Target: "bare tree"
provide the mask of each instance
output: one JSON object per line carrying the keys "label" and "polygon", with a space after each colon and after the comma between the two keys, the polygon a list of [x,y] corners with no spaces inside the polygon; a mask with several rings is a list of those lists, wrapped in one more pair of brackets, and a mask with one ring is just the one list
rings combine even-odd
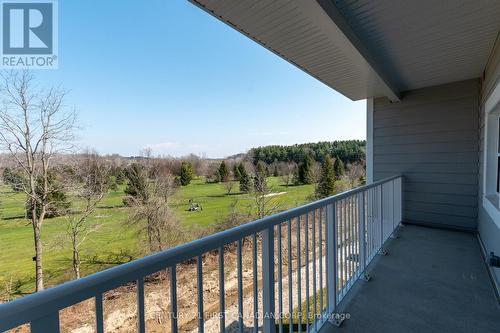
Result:
{"label": "bare tree", "polygon": [[292,163],[280,162],[278,165],[278,170],[280,174],[281,179],[285,186],[287,187],[291,184],[292,184],[294,176],[294,173],[297,167],[297,164],[293,162]]}
{"label": "bare tree", "polygon": [[[0,94],[3,100],[3,106],[0,112],[0,149],[7,152],[16,163],[26,179],[23,189],[27,199],[26,205],[31,212],[30,221],[34,236],[36,291],[44,290],[41,232],[46,213],[51,204],[49,197],[51,190],[49,179],[49,168],[53,157],[57,154],[66,152],[73,147],[72,143],[74,139],[73,132],[75,126],[76,116],[75,112],[67,111],[63,103],[66,93],[61,90],[52,88],[48,90],[39,89],[34,84],[34,78],[29,71],[12,71],[0,73]],[[37,190],[37,183],[41,184]]]}
{"label": "bare tree", "polygon": [[280,203],[276,198],[276,195],[268,185],[266,176],[261,165],[257,165],[254,181],[254,196],[256,212],[256,217],[260,219],[266,216],[275,213],[279,209]]}
{"label": "bare tree", "polygon": [[100,224],[89,225],[88,219],[94,212],[98,205],[102,200],[107,192],[109,184],[110,168],[95,151],[87,151],[84,155],[82,160],[76,171],[75,184],[75,192],[83,203],[79,212],[75,214],[71,214],[67,216],[68,225],[66,231],[71,244],[72,254],[72,266],[74,273],[76,279],[80,278],[80,267],[81,263],[80,250],[81,246],[91,234],[100,228]]}
{"label": "bare tree", "polygon": [[170,199],[175,190],[175,179],[169,174],[163,174],[151,173],[153,178],[148,178],[148,172],[144,170],[135,171],[133,183],[135,187],[142,187],[134,190],[137,195],[128,197],[127,200],[132,209],[127,224],[132,225],[138,225],[140,232],[146,234],[150,251],[155,252],[159,251],[182,242],[184,233],[177,219],[169,205]]}
{"label": "bare tree", "polygon": [[355,163],[357,164],[348,164],[346,170],[345,174],[345,178],[348,183],[350,188],[352,188],[356,187],[360,185],[361,181],[365,175],[365,170],[363,166],[364,165],[359,164]]}
{"label": "bare tree", "polygon": [[223,185],[226,191],[227,195],[229,195],[235,187],[237,183],[234,181],[229,180],[225,182],[224,181]]}

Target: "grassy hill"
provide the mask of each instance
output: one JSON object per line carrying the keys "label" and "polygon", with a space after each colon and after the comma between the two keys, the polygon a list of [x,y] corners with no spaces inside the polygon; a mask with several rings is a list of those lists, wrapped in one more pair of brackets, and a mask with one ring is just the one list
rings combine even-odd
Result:
{"label": "grassy hill", "polygon": [[[128,208],[123,205],[123,186],[118,191],[109,192],[88,222],[100,225],[99,229],[83,244],[81,254],[83,258],[82,273],[86,275],[130,260],[144,255],[143,246],[145,240],[138,237],[137,229],[124,224],[128,215]],[[13,193],[9,187],[0,185],[0,299],[7,288],[14,289],[21,293],[31,293],[34,288],[34,273],[32,257],[34,257],[32,228],[24,218],[24,194]],[[175,195],[172,206],[181,222],[186,228],[188,234],[193,235],[189,231],[198,228],[207,227],[226,217],[234,200],[238,201],[238,211],[247,212],[251,209],[253,199],[251,195],[238,193],[238,185],[235,186],[234,193],[227,195],[224,186],[220,184],[207,183],[201,178],[193,181],[190,185],[180,188]],[[65,244],[66,234],[66,222],[64,216],[46,220],[42,230],[42,236],[44,247],[44,272],[47,285],[56,285],[72,278],[70,244]],[[267,180],[274,192],[287,192],[275,197],[280,204],[280,209],[284,210],[305,203],[314,190],[312,185],[293,186],[285,187],[278,178],[271,177]],[[202,206],[204,210],[196,212],[188,212],[190,198]]]}

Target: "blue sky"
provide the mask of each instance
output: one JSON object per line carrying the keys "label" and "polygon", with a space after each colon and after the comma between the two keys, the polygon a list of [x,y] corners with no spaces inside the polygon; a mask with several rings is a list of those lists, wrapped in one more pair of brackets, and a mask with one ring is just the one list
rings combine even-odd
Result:
{"label": "blue sky", "polygon": [[251,147],[270,144],[288,144],[326,140],[366,138],[365,101],[353,102],[319,82],[224,24],[184,0],[113,0],[95,1],[59,1],[59,70],[34,72],[42,84],[59,85],[69,91],[67,105],[77,109],[82,127],[78,134],[81,147],[94,147],[102,153],[136,154],[145,147],[152,147],[155,154],[185,155],[192,152],[212,157],[221,157],[245,151]]}

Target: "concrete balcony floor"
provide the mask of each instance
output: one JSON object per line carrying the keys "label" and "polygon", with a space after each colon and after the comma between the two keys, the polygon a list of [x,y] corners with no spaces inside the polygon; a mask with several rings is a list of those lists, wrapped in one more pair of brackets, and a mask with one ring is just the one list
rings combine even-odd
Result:
{"label": "concrete balcony floor", "polygon": [[378,256],[367,269],[372,278],[369,282],[359,280],[340,305],[339,312],[350,313],[350,319],[344,321],[340,328],[327,324],[322,328],[321,333],[328,332],[427,332],[500,332],[500,307],[482,255],[478,239],[472,234],[407,225],[399,229],[399,238],[391,240],[387,247],[389,254],[385,256]]}

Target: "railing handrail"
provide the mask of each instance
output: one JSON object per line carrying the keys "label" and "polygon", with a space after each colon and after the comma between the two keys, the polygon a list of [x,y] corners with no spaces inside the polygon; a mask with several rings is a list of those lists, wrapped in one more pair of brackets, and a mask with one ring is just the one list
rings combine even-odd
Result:
{"label": "railing handrail", "polygon": [[196,240],[144,257],[89,275],[80,279],[66,282],[58,286],[11,301],[0,305],[0,332],[40,318],[55,311],[59,311],[65,308],[80,302],[139,279],[210,251],[215,250],[225,245],[272,227],[288,220],[333,203],[358,193],[402,177],[401,175],[396,175],[310,203],[269,216]]}

